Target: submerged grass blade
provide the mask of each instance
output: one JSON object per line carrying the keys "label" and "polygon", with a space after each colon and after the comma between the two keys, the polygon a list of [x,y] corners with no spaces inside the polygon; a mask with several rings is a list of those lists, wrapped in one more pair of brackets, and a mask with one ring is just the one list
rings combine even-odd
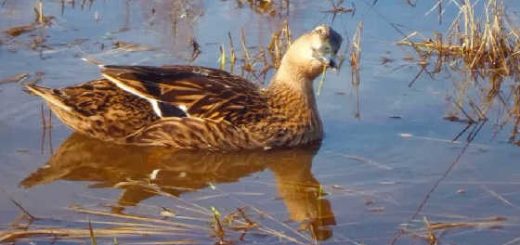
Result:
{"label": "submerged grass blade", "polygon": [[324,84],[324,82],[326,78],[327,65],[324,65],[323,68],[322,74],[320,80],[318,84],[318,86],[316,94],[318,96],[320,96],[322,88]]}

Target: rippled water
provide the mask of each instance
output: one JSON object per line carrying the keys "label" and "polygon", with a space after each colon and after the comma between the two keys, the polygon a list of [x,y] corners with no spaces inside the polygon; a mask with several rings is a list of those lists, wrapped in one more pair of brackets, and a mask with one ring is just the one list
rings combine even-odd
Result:
{"label": "rippled water", "polygon": [[[438,23],[437,12],[428,13],[434,3],[420,1],[414,8],[405,1],[355,1],[355,13],[338,14],[331,25],[350,40],[359,21],[364,23],[359,93],[352,87],[350,67],[346,63],[339,73],[330,72],[318,101],[327,136],[319,149],[297,149],[284,151],[225,154],[195,153],[174,153],[168,150],[110,145],[74,134],[56,119],[52,118],[52,129],[42,130],[40,99],[24,93],[19,83],[0,84],[0,227],[4,230],[55,228],[87,228],[87,218],[92,221],[94,233],[111,226],[100,221],[140,223],[136,220],[85,213],[84,209],[102,211],[108,214],[133,214],[169,222],[180,222],[187,231],[131,237],[123,235],[99,236],[100,240],[111,243],[116,236],[121,243],[181,240],[198,244],[218,241],[210,227],[216,209],[223,217],[243,207],[245,215],[265,229],[254,228],[241,238],[241,231],[227,231],[226,239],[241,243],[311,243],[316,239],[321,243],[354,244],[386,244],[395,239],[397,244],[427,244],[425,228],[427,222],[465,224],[434,233],[443,244],[515,244],[520,198],[517,188],[520,183],[520,149],[507,141],[513,126],[509,123],[499,130],[496,118],[503,114],[498,106],[488,113],[489,119],[470,144],[466,144],[467,131],[456,141],[452,141],[467,125],[442,119],[453,107],[451,101],[461,75],[452,71],[420,76],[412,86],[408,86],[420,70],[413,49],[395,45],[406,34],[417,31],[427,35],[445,30],[459,10],[452,4],[446,3],[442,24]],[[0,41],[0,79],[23,73],[29,74],[31,80],[41,74],[40,84],[51,87],[67,86],[99,77],[99,68],[80,59],[84,57],[108,64],[191,64],[218,67],[219,45],[228,45],[228,31],[238,47],[242,29],[251,49],[268,45],[273,32],[287,19],[295,36],[319,24],[332,22],[331,5],[328,1],[290,1],[289,9],[261,10],[233,1],[78,1],[57,1],[44,1],[44,14],[54,17],[51,25],[12,38],[3,32]],[[0,0],[0,31],[34,21],[33,1]],[[23,213],[10,199],[22,205],[31,215],[42,218],[30,224],[17,218]],[[518,23],[519,2],[505,1],[512,21]],[[119,41],[139,44],[137,53],[119,49],[114,44]],[[200,45],[201,54],[193,60],[193,39]],[[22,241],[50,241],[54,239],[33,237]],[[162,230],[176,225],[156,223]],[[90,243],[88,236],[77,240]]]}

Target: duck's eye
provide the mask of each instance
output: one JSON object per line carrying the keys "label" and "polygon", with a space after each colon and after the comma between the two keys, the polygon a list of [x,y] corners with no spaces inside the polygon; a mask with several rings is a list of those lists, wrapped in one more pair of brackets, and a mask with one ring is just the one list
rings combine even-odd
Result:
{"label": "duck's eye", "polygon": [[320,49],[312,47],[311,49],[312,51],[313,56],[315,56],[320,53]]}
{"label": "duck's eye", "polygon": [[328,45],[322,45],[319,49],[320,52],[324,54],[332,53],[331,52],[332,50],[330,46]]}

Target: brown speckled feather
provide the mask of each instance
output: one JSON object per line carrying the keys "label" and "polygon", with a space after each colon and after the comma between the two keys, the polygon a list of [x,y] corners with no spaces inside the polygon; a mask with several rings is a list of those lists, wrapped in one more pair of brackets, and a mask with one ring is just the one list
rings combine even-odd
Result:
{"label": "brown speckled feather", "polygon": [[35,85],[28,85],[27,89],[43,98],[47,101],[49,106],[58,117],[68,125],[74,129],[84,134],[93,136],[104,140],[113,141],[117,138],[121,138],[125,137],[139,129],[159,119],[154,113],[149,103],[145,100],[131,94],[125,92],[106,79],[100,79],[61,89],[51,89],[42,87]]}
{"label": "brown speckled feather", "polygon": [[261,92],[258,86],[240,77],[221,70],[203,67],[191,66],[166,66],[160,67],[138,66],[105,66],[102,71],[103,75],[122,88],[141,97],[158,101],[181,108],[188,116],[216,120],[225,120],[237,126],[248,123],[253,123],[262,119],[268,114],[267,99]]}
{"label": "brown speckled feather", "polygon": [[259,141],[245,128],[241,127],[237,127],[226,121],[217,121],[210,119],[191,118],[187,117],[179,118],[165,118],[142,129],[133,134],[126,139],[126,143],[130,144],[151,145],[167,146],[175,148],[192,149],[204,149],[212,151],[231,151],[243,149],[255,149],[264,147],[264,142]]}

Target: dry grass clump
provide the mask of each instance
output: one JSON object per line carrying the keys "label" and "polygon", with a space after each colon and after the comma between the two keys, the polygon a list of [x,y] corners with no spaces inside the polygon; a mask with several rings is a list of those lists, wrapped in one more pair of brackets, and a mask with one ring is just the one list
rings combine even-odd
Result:
{"label": "dry grass clump", "polygon": [[283,55],[287,50],[292,42],[292,35],[287,21],[285,21],[279,30],[274,32],[271,37],[271,40],[267,48],[269,52],[269,56],[271,61],[272,66],[277,69],[280,66]]}
{"label": "dry grass clump", "polygon": [[262,46],[252,47],[248,46],[245,32],[242,28],[240,35],[240,49],[236,49],[231,33],[228,33],[229,42],[226,49],[226,45],[221,45],[218,61],[220,69],[226,69],[233,73],[238,64],[240,71],[240,75],[248,79],[252,79],[260,84],[264,83],[268,73],[274,69],[277,69],[280,65],[284,53],[285,53],[292,41],[292,35],[287,21],[285,21],[279,29],[272,33],[270,43],[266,46]]}
{"label": "dry grass clump", "polygon": [[[98,240],[104,244],[111,241],[116,245],[121,241],[135,241],[146,237],[147,243],[160,244],[201,244],[213,240],[215,244],[233,244],[239,241],[244,241],[247,236],[262,237],[292,244],[308,244],[314,242],[312,238],[304,235],[288,226],[281,221],[277,221],[264,212],[254,207],[242,207],[223,215],[215,208],[208,209],[192,203],[184,202],[175,206],[179,213],[161,210],[159,218],[142,214],[132,214],[112,212],[103,210],[76,206],[70,207],[71,211],[87,216],[90,218],[73,220],[67,219],[36,217],[28,213],[20,204],[19,208],[24,211],[21,217],[12,223],[12,228],[7,230],[0,230],[0,243],[35,242],[41,241],[46,242],[52,241],[71,242],[84,242],[90,240],[90,244],[97,244]],[[268,221],[276,221],[284,230]]]}
{"label": "dry grass clump", "polygon": [[459,5],[460,11],[458,16],[453,22],[445,37],[441,33],[436,34],[434,38],[424,41],[420,41],[414,42],[409,39],[418,33],[414,33],[399,43],[403,45],[408,45],[413,47],[420,53],[424,54],[433,53],[437,54],[447,61],[463,61],[467,68],[482,76],[487,77],[492,75],[513,76],[518,80],[520,59],[520,37],[504,12],[504,4],[499,0],[488,0],[484,8],[485,16],[483,20],[478,19],[475,15],[475,11],[472,3],[468,0],[464,0],[463,4]]}
{"label": "dry grass clump", "polygon": [[287,16],[288,14],[290,1],[288,0],[272,1],[274,0],[235,0],[239,8],[243,8],[246,4],[254,11],[260,14],[269,16],[273,17],[279,15],[283,15]]}
{"label": "dry grass clump", "polygon": [[49,26],[54,18],[53,16],[46,16],[44,13],[44,8],[42,0],[38,0],[35,5],[34,8],[35,19],[32,23],[24,25],[16,26],[9,28],[3,32],[10,36],[14,37],[33,31],[41,27]]}
{"label": "dry grass clump", "polygon": [[[459,7],[459,12],[445,35],[438,33],[432,38],[417,41],[413,40],[420,33],[414,32],[398,43],[413,47],[421,58],[421,72],[414,80],[433,62],[434,69],[430,74],[440,73],[443,67],[447,67],[451,70],[463,71],[463,81],[457,84],[456,97],[453,101],[454,107],[453,112],[448,113],[447,120],[460,121],[471,124],[483,122],[488,120],[488,112],[494,103],[498,103],[506,112],[497,123],[498,128],[502,129],[508,122],[513,122],[512,142],[518,142],[516,138],[517,130],[520,119],[518,112],[520,104],[513,98],[518,97],[517,93],[520,79],[520,34],[506,13],[504,3],[500,0],[487,0],[483,5],[483,17],[479,18],[474,7],[478,5],[468,0],[463,0],[460,4],[455,1],[451,1]],[[470,88],[478,87],[479,100],[472,99]],[[509,95],[502,93],[504,88],[509,91]],[[510,89],[505,86],[509,82],[512,88]]]}

